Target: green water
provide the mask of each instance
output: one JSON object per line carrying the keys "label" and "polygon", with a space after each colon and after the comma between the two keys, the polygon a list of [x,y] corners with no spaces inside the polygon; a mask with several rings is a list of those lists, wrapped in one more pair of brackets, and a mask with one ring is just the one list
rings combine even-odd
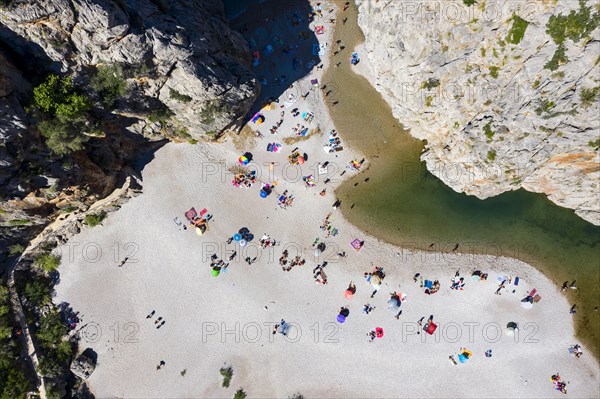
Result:
{"label": "green water", "polygon": [[389,242],[410,247],[416,246],[427,250],[432,242],[434,251],[451,251],[458,242],[460,252],[498,254],[515,257],[534,265],[560,285],[566,280],[577,280],[577,290],[568,290],[569,301],[578,305],[578,313],[574,316],[579,336],[599,357],[600,351],[600,312],[592,311],[600,302],[600,228],[580,219],[573,211],[556,206],[543,195],[520,190],[484,200],[455,192],[429,173],[419,159],[424,145],[409,135],[392,115],[391,109],[367,81],[353,72],[348,61],[351,49],[364,39],[356,22],[356,11],[352,6],[341,17],[349,18],[345,25],[338,23],[334,40],[341,39],[347,50],[333,59],[333,64],[342,61],[341,66],[329,68],[323,82],[335,82],[337,105],[329,107],[336,126],[346,141],[363,151],[371,163],[368,169],[345,183],[337,190],[337,196],[343,201],[341,209],[350,221],[366,231]]}

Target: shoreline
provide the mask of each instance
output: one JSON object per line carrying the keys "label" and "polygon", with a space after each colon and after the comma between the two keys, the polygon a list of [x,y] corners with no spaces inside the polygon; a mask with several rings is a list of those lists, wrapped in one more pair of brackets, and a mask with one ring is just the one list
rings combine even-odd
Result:
{"label": "shoreline", "polygon": [[[504,257],[420,252],[398,247],[363,232],[331,205],[335,199],[330,190],[359,175],[332,173],[332,184],[325,185],[315,171],[316,164],[328,161],[336,167],[360,156],[354,148],[348,148],[341,130],[344,152],[327,155],[321,147],[334,123],[322,100],[308,100],[295,104],[302,112],[313,111],[321,133],[283,148],[282,153],[267,153],[265,143],[286,138],[298,119],[285,119],[279,134],[270,136],[267,127],[277,120],[280,109],[264,111],[268,124],[259,128],[265,137],[242,149],[253,153],[259,175],[257,183],[279,181],[272,194],[264,199],[258,196],[258,188],[233,187],[229,172],[237,163],[240,152],[231,136],[224,143],[168,144],[155,154],[155,158],[143,171],[143,194],[130,200],[116,213],[109,214],[102,227],[84,229],[64,246],[56,301],[66,301],[81,312],[82,325],[93,323],[101,328],[100,338],[83,340],[99,354],[99,365],[88,381],[100,397],[229,397],[241,386],[253,397],[286,397],[298,391],[308,397],[387,397],[410,396],[462,397],[533,396],[553,391],[547,377],[558,370],[568,380],[571,395],[593,397],[600,393],[592,387],[600,381],[596,361],[587,350],[581,359],[570,358],[565,347],[574,343],[573,324],[568,317],[569,304],[542,272],[519,260]],[[455,341],[445,336],[438,342],[421,342],[426,335],[406,335],[404,328],[415,327],[417,319],[433,314],[442,334],[456,323],[486,323],[500,328],[500,340],[482,339],[482,329],[473,342],[466,335]],[[225,242],[241,226],[247,226],[258,238],[264,232],[283,243],[272,251],[262,251],[259,260],[249,267],[243,260],[246,249]],[[183,231],[172,222],[174,214],[181,219],[191,205],[215,215],[207,232],[199,237],[190,229]],[[514,320],[521,324],[536,323],[540,329],[538,344],[515,341],[504,334],[505,324]],[[282,319],[297,324],[303,333],[295,343],[291,337],[273,336],[262,325]],[[284,273],[277,261],[284,247],[296,251],[308,260],[306,265]],[[387,276],[376,298],[369,298],[372,289],[361,276],[375,265],[384,267]],[[213,251],[223,259],[234,251],[238,252],[227,272],[213,278],[207,265]],[[411,279],[418,272],[427,279],[439,279],[443,288],[435,295],[428,295]],[[401,320],[395,319],[386,302],[392,290],[406,294]],[[522,277],[520,283],[494,297],[497,274]],[[446,359],[463,345],[475,354],[466,365],[451,366]],[[294,146],[309,154],[309,162],[290,169],[285,157]],[[524,310],[519,299],[535,286],[544,298],[532,310]],[[330,283],[325,286],[314,284],[311,268],[325,260],[332,264],[325,269]],[[221,389],[218,370],[225,362],[235,369],[231,388]],[[450,291],[448,287],[457,267],[467,279],[464,291]],[[286,189],[296,196],[293,206],[285,210],[276,206],[276,198]],[[329,212],[338,236],[327,237],[319,226]],[[377,325],[385,329],[385,337],[370,344],[364,334]],[[346,324],[334,323],[338,307],[347,305],[352,311]],[[145,317],[153,308],[167,323],[160,331]],[[311,245],[316,236],[327,243],[327,251],[317,258]],[[79,249],[90,242],[102,250],[97,260]],[[358,291],[350,301],[343,297],[348,281],[355,281]],[[299,176],[315,174],[317,187],[305,188]],[[488,281],[472,281],[469,276],[476,269],[489,273]],[[357,237],[366,243],[359,252],[353,251],[350,242]],[[361,314],[361,306],[368,301],[377,308],[369,315]],[[249,327],[258,325],[262,336],[256,341],[251,339]],[[316,74],[309,75],[293,85],[304,87]],[[117,263],[126,255],[134,257],[121,269]],[[153,371],[159,360],[167,362],[164,370]],[[495,355],[487,360],[482,353],[492,347]],[[337,251],[346,251],[348,258],[338,258]],[[377,370],[377,378],[361,379]],[[133,336],[128,336],[131,325],[137,326]],[[328,188],[325,197],[318,195],[322,188]],[[273,171],[264,166],[276,161]],[[135,245],[131,256],[126,244]],[[536,361],[544,355],[543,367]]]}
{"label": "shoreline", "polygon": [[[595,266],[599,260],[594,247],[593,237],[597,236],[592,227],[588,236],[592,246],[583,251],[572,249],[589,243],[577,241],[589,223],[576,216],[577,228],[573,244],[563,236],[553,237],[554,230],[543,230],[546,225],[555,230],[553,223],[537,213],[533,218],[530,212],[542,212],[539,208],[518,215],[527,220],[518,222],[518,232],[510,228],[505,230],[506,237],[515,236],[515,242],[497,235],[491,235],[478,220],[464,221],[452,216],[455,207],[459,207],[457,215],[468,216],[469,203],[483,208],[475,211],[483,217],[490,217],[485,211],[486,207],[500,208],[514,206],[506,201],[509,197],[528,205],[534,199],[537,208],[544,204],[549,204],[550,215],[557,214],[564,215],[571,212],[554,204],[545,197],[538,199],[539,194],[526,193],[522,191],[480,201],[463,198],[464,194],[457,194],[429,172],[419,157],[424,145],[412,136],[391,113],[391,108],[377,90],[375,77],[366,53],[362,53],[360,63],[356,66],[331,70],[328,79],[336,81],[342,85],[356,86],[366,96],[376,105],[374,120],[386,122],[374,123],[374,144],[362,142],[361,135],[352,131],[356,127],[363,128],[367,126],[354,119],[347,121],[348,114],[360,114],[362,108],[350,104],[341,113],[339,108],[328,107],[343,136],[356,147],[365,148],[367,157],[373,160],[372,171],[363,171],[362,176],[371,178],[370,184],[381,190],[383,196],[398,195],[398,201],[413,201],[413,195],[433,196],[432,191],[442,195],[440,202],[430,201],[423,205],[408,204],[403,211],[394,206],[397,216],[380,209],[391,206],[388,202],[372,196],[367,188],[358,177],[344,184],[335,192],[358,206],[351,211],[342,205],[342,210],[352,223],[392,244],[428,251],[430,243],[435,243],[434,251],[450,252],[456,243],[460,243],[459,252],[466,251],[471,254],[498,254],[520,259],[543,271],[559,288],[564,280],[577,280],[581,285],[577,291],[570,290],[566,296],[573,303],[577,303],[584,316],[576,315],[576,327],[583,340],[592,348],[596,359],[600,360],[600,336],[596,332],[600,327],[600,317],[591,309],[598,306],[596,283],[600,276]],[[364,49],[364,37],[356,20],[357,9],[351,7],[350,20],[341,30],[339,37],[345,43],[350,43],[342,61],[354,51]],[[455,223],[456,227],[445,228],[438,233],[440,225],[427,221],[430,211],[439,208],[440,204],[451,219],[447,220],[446,215],[435,215],[432,220],[443,219],[445,223]],[[416,188],[385,190],[392,185],[401,186],[389,174],[396,171],[402,171],[397,179]],[[556,249],[564,245],[568,246],[568,258]],[[390,215],[403,229],[390,227]],[[528,223],[544,222],[532,232]],[[411,161],[394,160],[405,155],[410,153]],[[479,234],[472,234],[467,231],[478,225]],[[426,220],[431,231],[421,226]],[[422,189],[423,181],[427,184],[426,189]],[[373,215],[375,207],[380,214]],[[386,164],[396,162],[392,168]],[[465,210],[459,209],[464,202]]]}

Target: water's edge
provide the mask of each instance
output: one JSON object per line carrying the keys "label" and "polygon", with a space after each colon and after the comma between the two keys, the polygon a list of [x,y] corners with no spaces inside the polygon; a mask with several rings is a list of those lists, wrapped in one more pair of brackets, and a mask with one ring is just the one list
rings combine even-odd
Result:
{"label": "water's edge", "polygon": [[[393,116],[389,105],[368,81],[354,72],[348,60],[352,49],[365,40],[357,21],[357,8],[351,5],[338,19],[347,18],[346,24],[337,23],[334,41],[340,40],[348,48],[333,58],[332,65],[341,62],[340,67],[333,67],[326,71],[323,83],[336,85],[338,104],[334,106],[328,101],[330,113],[336,126],[346,141],[363,152],[371,162],[369,169],[342,184],[335,193],[344,201],[341,210],[347,219],[362,230],[387,242],[404,247],[440,252],[451,251],[458,242],[460,252],[509,256],[525,261],[540,270],[560,286],[566,280],[577,280],[578,290],[570,290],[567,294],[569,301],[577,304],[579,311],[574,317],[578,336],[600,359],[600,314],[592,310],[598,305],[600,276],[600,228],[582,219],[569,209],[561,208],[547,199],[545,195],[520,190],[484,200],[457,193],[431,174],[420,159],[423,143],[413,138]],[[337,2],[341,10],[345,2]]]}

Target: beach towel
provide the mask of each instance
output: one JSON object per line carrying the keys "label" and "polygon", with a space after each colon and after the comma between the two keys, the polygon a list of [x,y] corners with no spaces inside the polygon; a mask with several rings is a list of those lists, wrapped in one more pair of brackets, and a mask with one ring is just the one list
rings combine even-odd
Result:
{"label": "beach towel", "polygon": [[427,288],[431,289],[433,284],[433,282],[429,280],[425,280],[424,285],[425,288]]}
{"label": "beach towel", "polygon": [[316,26],[315,29],[315,33],[318,35],[320,35],[324,33],[324,26]]}
{"label": "beach towel", "polygon": [[192,207],[190,210],[185,213],[185,217],[191,222],[192,221],[197,217],[197,213],[195,209],[195,208]]}
{"label": "beach towel", "polygon": [[520,285],[519,284],[520,279],[519,277],[515,277],[514,284],[516,286]]}

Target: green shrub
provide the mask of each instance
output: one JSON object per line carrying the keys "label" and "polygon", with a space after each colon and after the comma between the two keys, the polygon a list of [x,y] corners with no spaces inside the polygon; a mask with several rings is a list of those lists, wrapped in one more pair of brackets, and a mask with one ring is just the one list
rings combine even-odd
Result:
{"label": "green shrub", "polygon": [[99,66],[96,71],[90,82],[91,86],[101,98],[102,103],[105,107],[110,109],[118,99],[124,97],[127,93],[127,84],[123,75],[122,67],[118,64],[111,65]]}
{"label": "green shrub", "polygon": [[86,96],[78,94],[75,90],[71,77],[61,78],[56,75],[49,75],[45,82],[34,88],[34,102],[38,109],[57,117],[64,122],[73,121],[82,117],[84,113],[88,111],[90,107]]}
{"label": "green shrub", "polygon": [[559,45],[559,47],[558,47],[553,55],[552,59],[543,67],[551,71],[554,71],[558,69],[560,65],[562,65],[568,62],[569,60],[567,56],[566,55],[565,47],[563,45]]}
{"label": "green shrub", "polygon": [[491,128],[491,123],[493,122],[490,122],[486,124],[483,129],[486,137],[487,137],[488,140],[492,140],[492,137],[493,139],[495,133]]}
{"label": "green shrub", "polygon": [[599,96],[600,94],[600,87],[596,87],[594,88],[584,88],[582,89],[580,94],[581,104],[584,108],[587,108],[593,104]]}
{"label": "green shrub", "polygon": [[490,76],[494,78],[495,79],[497,79],[499,75],[498,76],[499,67],[497,66],[491,66],[489,67],[490,71]]}
{"label": "green shrub", "polygon": [[496,151],[494,150],[489,150],[487,154],[487,159],[490,161],[494,161],[496,157]]}
{"label": "green shrub", "polygon": [[551,15],[546,25],[547,29],[546,31],[557,45],[562,45],[567,38],[576,43],[581,39],[588,36],[595,29],[599,26],[600,20],[600,14],[597,12],[592,14],[592,8],[587,5],[587,0],[579,0],[579,5],[580,9],[578,11],[572,10],[569,14],[565,16],[561,14],[557,15]]}
{"label": "green shrub", "polygon": [[555,106],[554,102],[544,99],[540,100],[538,100],[538,106],[535,110],[535,111],[537,115],[541,115],[544,113],[549,113],[550,110]]}
{"label": "green shrub", "polygon": [[517,15],[513,15],[511,28],[509,30],[506,39],[506,41],[515,45],[519,44],[523,38],[526,30],[528,26],[528,22]]}
{"label": "green shrub", "polygon": [[103,211],[97,214],[89,214],[85,216],[84,220],[85,224],[89,226],[90,227],[94,227],[98,225],[103,221],[106,216],[106,212]]}
{"label": "green shrub", "polygon": [[439,79],[433,78],[429,78],[428,80],[422,83],[421,88],[427,89],[430,90],[439,86],[441,84],[440,83]]}
{"label": "green shrub", "polygon": [[233,374],[233,370],[231,366],[226,366],[228,367],[222,367],[220,370],[220,374],[221,374],[223,378],[222,387],[227,388],[231,385],[230,384]]}
{"label": "green shrub", "polygon": [[21,226],[29,224],[29,220],[27,219],[13,219],[8,221],[9,225],[14,226]]}
{"label": "green shrub", "polygon": [[27,282],[23,290],[23,294],[34,307],[40,307],[46,304],[50,303],[51,299],[52,285],[51,280],[43,276],[39,276],[34,279]]}
{"label": "green shrub", "polygon": [[200,118],[202,123],[207,124],[214,122],[215,118],[223,112],[224,108],[222,104],[215,100],[216,101],[209,101],[200,113]]}
{"label": "green shrub", "polygon": [[164,107],[153,112],[148,116],[148,120],[153,123],[160,123],[161,125],[167,123],[169,120],[174,114],[168,107]]}
{"label": "green shrub", "polygon": [[234,393],[233,399],[245,399],[247,396],[246,392],[241,388]]}
{"label": "green shrub", "polygon": [[587,145],[595,149],[596,150],[600,149],[600,138],[599,138],[594,141],[589,141]]}
{"label": "green shrub", "polygon": [[18,244],[14,244],[9,247],[9,255],[12,256],[19,255],[23,252],[25,248],[22,245]]}
{"label": "green shrub", "polygon": [[74,151],[81,150],[87,138],[82,132],[86,119],[86,114],[90,107],[87,97],[76,92],[70,77],[62,78],[55,75],[48,75],[47,80],[34,88],[34,103],[37,108],[47,114],[48,119],[41,121],[38,125],[38,129],[46,141],[47,146],[57,155],[64,155]]}
{"label": "green shrub", "polygon": [[81,133],[77,126],[66,122],[63,122],[58,118],[41,121],[38,125],[38,129],[42,135],[46,140],[46,144],[51,151],[60,156],[68,154],[72,152],[82,150],[86,141],[89,138]]}
{"label": "green shrub", "polygon": [[35,260],[35,265],[43,270],[47,272],[51,272],[57,269],[60,264],[60,257],[47,252],[46,252],[37,256]]}
{"label": "green shrub", "polygon": [[192,97],[183,94],[176,90],[170,87],[169,92],[169,96],[175,100],[185,103],[188,103],[192,101]]}
{"label": "green shrub", "polygon": [[469,7],[477,3],[476,0],[463,0],[463,2],[465,5]]}

